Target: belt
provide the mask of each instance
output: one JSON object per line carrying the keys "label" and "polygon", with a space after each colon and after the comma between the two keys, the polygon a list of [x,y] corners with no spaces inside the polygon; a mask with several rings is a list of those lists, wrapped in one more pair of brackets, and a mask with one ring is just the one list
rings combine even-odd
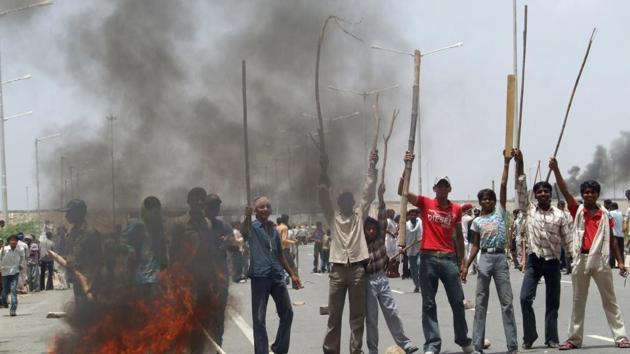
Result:
{"label": "belt", "polygon": [[491,254],[500,254],[505,253],[505,249],[503,248],[482,248],[481,251],[482,254],[486,254],[484,253]]}
{"label": "belt", "polygon": [[581,249],[580,254],[584,254],[588,255],[590,251],[591,250],[582,250]]}
{"label": "belt", "polygon": [[453,252],[442,251],[432,250],[420,250],[420,253],[426,255],[428,255],[436,257],[451,257],[457,255]]}

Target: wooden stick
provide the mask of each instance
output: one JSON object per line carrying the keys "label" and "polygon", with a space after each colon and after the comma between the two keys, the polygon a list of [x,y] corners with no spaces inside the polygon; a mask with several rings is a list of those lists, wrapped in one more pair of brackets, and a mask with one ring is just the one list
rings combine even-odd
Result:
{"label": "wooden stick", "polygon": [[[553,157],[556,158],[560,145],[566,125],[572,103],[584,68],[591,48],[596,29],[594,28],[590,37],[586,51],[577,77],[572,91],[568,105],[566,110],[564,119],[560,133],[554,152]],[[548,182],[551,174],[551,170],[550,169],[545,180]]]}
{"label": "wooden stick", "polygon": [[251,191],[250,176],[249,153],[248,135],[247,120],[247,107],[246,84],[246,62],[244,59],[242,62],[242,88],[243,110],[243,122],[244,144],[245,173],[246,195],[247,200],[245,205],[249,205],[252,201]]}
{"label": "wooden stick", "polygon": [[325,20],[322,26],[319,37],[316,58],[315,81],[315,97],[319,129],[319,148],[322,155],[326,154],[325,146],[324,127],[320,101],[319,78],[319,71],[320,63],[321,49],[325,35],[326,27],[332,19],[343,32],[360,41],[362,41],[362,39],[345,29],[340,22],[348,22],[341,18],[330,14]]}
{"label": "wooden stick", "polygon": [[84,274],[77,270],[68,267],[68,263],[65,259],[55,252],[49,249],[48,255],[56,262],[63,267],[67,269],[75,275],[78,281],[81,288],[88,299],[93,299],[93,293],[91,292],[90,283],[88,279]]}
{"label": "wooden stick", "polygon": [[375,102],[372,107],[375,122],[375,132],[372,145],[372,149],[371,151],[373,152],[377,150],[378,140],[380,133],[380,129],[381,117],[379,111],[379,94],[377,94],[375,100]]}
{"label": "wooden stick", "polygon": [[511,156],[513,147],[514,130],[515,100],[516,78],[514,74],[508,74],[507,78],[506,121],[505,136],[505,144],[504,153],[506,157]]}
{"label": "wooden stick", "polygon": [[524,81],[525,74],[526,58],[527,38],[528,8],[526,4],[524,7],[524,18],[523,41],[523,53],[522,60],[521,83],[519,104],[518,125],[516,137],[516,148],[519,149],[521,140],[522,117],[523,111],[524,86],[525,80]]}
{"label": "wooden stick", "polygon": [[387,161],[388,151],[388,142],[392,134],[394,124],[397,117],[399,113],[399,110],[395,109],[394,109],[390,123],[389,129],[387,135],[383,135],[384,142],[383,163],[381,171],[381,182],[384,183],[385,179],[385,173]]}
{"label": "wooden stick", "polygon": [[[420,76],[421,54],[419,50],[414,50],[414,75],[412,97],[412,104],[411,119],[408,146],[407,150],[413,152],[415,144],[417,122],[419,101],[419,86]],[[408,201],[407,198],[409,191],[410,178],[412,169],[412,161],[405,162],[405,167],[403,175],[403,186],[400,203],[399,241],[399,245],[406,248],[406,217]],[[422,157],[417,156],[418,159]]]}

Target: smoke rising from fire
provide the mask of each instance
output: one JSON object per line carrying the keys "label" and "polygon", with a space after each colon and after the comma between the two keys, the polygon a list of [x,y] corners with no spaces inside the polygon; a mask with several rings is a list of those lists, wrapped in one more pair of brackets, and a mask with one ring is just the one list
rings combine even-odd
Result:
{"label": "smoke rising from fire", "polygon": [[586,165],[583,170],[577,166],[571,167],[568,172],[567,182],[572,193],[579,194],[579,186],[581,182],[591,179],[596,180],[602,184],[602,196],[611,197],[613,187],[617,190],[624,190],[629,188],[628,183],[630,183],[630,131],[622,131],[619,137],[612,141],[608,149],[601,145],[597,146],[593,155],[593,160]]}
{"label": "smoke rising from fire", "polygon": [[[51,190],[59,190],[59,156],[66,154],[68,163],[87,171],[79,176],[78,196],[86,200],[90,207],[108,208],[110,195],[110,128],[105,116],[111,113],[118,118],[114,123],[117,202],[120,207],[136,207],[143,196],[154,193],[167,204],[183,205],[186,189],[198,184],[220,194],[227,205],[241,205],[245,199],[242,133],[241,59],[247,60],[252,189],[255,194],[269,194],[282,212],[288,212],[288,199],[295,211],[315,207],[314,193],[319,172],[317,152],[306,133],[316,131],[316,121],[301,114],[315,112],[313,80],[317,39],[325,16],[333,13],[362,23],[348,26],[350,30],[368,41],[374,38],[387,38],[392,45],[407,48],[380,15],[377,3],[352,2],[334,5],[326,2],[295,1],[290,4],[272,1],[248,2],[229,2],[120,0],[94,4],[71,19],[61,45],[66,48],[68,70],[88,100],[93,100],[111,108],[100,117],[90,117],[90,123],[82,122],[58,128],[64,132],[64,146],[45,156],[42,170]],[[369,90],[409,81],[399,77],[400,70],[387,63],[387,57],[372,54],[367,45],[346,35],[333,25],[329,25],[322,54],[320,83],[324,116],[332,117],[366,109],[368,129],[372,123],[369,107],[371,97],[365,105],[360,96],[339,94],[325,88],[329,83],[358,90]],[[359,189],[364,174],[363,127],[359,117],[329,123],[328,142],[334,183],[340,188]],[[397,102],[381,97],[384,118]],[[60,199],[56,192],[48,196],[53,200]],[[395,96],[406,98],[403,90]]]}

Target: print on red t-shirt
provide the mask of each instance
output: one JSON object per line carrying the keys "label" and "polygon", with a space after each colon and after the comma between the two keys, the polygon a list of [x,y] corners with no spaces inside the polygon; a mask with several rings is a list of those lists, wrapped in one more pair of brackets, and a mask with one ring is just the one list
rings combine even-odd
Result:
{"label": "print on red t-shirt", "polygon": [[[584,235],[581,250],[583,252],[589,252],[592,245],[600,223],[602,216],[602,211],[598,209],[592,214],[585,209],[584,212]],[[568,208],[570,213],[574,220],[576,219],[576,216],[579,205],[574,202],[568,204]],[[609,224],[612,230],[614,226],[614,220],[611,218],[609,218]]]}
{"label": "print on red t-shirt", "polygon": [[422,250],[428,250],[450,252],[455,252],[455,248],[452,237],[454,230],[454,226],[460,223],[462,215],[461,208],[459,204],[451,202],[448,207],[443,209],[439,207],[439,202],[435,199],[422,196],[418,196],[416,207],[420,209],[420,216],[423,224],[423,235],[420,246]]}

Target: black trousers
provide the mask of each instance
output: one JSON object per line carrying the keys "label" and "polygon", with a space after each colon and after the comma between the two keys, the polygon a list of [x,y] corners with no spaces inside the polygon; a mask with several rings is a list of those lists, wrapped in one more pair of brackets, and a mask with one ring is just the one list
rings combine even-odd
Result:
{"label": "black trousers", "polygon": [[[40,290],[53,290],[53,277],[54,265],[54,261],[40,261]],[[46,278],[46,272],[48,272],[47,282],[46,283],[46,287],[44,287]]]}

